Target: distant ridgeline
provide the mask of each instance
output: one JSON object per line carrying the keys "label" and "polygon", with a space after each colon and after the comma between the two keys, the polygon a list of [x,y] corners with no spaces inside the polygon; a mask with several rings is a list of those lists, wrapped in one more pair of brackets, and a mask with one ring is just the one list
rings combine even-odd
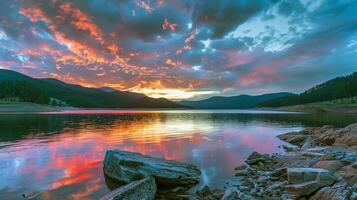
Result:
{"label": "distant ridgeline", "polygon": [[179,108],[183,106],[163,98],[156,99],[148,97],[142,94],[130,92],[105,89],[91,88],[84,87],[63,82],[56,79],[35,79],[17,72],[6,70],[0,70],[0,101],[20,101],[31,102],[41,104],[49,104],[57,106],[67,105],[77,107],[100,108]]}
{"label": "distant ridgeline", "polygon": [[265,107],[275,107],[295,105],[325,101],[326,101],[357,96],[357,72],[356,72],[348,76],[335,78],[326,82],[309,89],[302,93],[298,95],[288,96],[275,99],[263,103],[258,106]]}

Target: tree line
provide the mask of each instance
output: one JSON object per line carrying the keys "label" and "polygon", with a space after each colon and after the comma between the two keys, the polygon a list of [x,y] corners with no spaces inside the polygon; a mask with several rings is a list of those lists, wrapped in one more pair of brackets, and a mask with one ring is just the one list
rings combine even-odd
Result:
{"label": "tree line", "polygon": [[0,100],[11,101],[18,101],[31,102],[41,104],[49,104],[50,100],[50,99],[49,95],[45,92],[36,87],[30,83],[26,81],[23,81],[17,80],[15,81],[6,81],[0,82]]}
{"label": "tree line", "polygon": [[316,86],[298,95],[279,98],[275,99],[271,101],[265,102],[259,106],[271,107],[275,107],[295,105],[302,104],[317,102],[322,101],[326,101],[344,98],[349,98],[357,96],[357,71],[351,75],[343,77],[339,77],[326,82]]}

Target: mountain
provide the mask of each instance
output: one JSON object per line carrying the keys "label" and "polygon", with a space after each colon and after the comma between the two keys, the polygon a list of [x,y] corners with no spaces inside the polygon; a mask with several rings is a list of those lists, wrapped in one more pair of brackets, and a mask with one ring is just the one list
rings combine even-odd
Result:
{"label": "mountain", "polygon": [[105,92],[115,92],[116,90],[116,89],[109,87],[99,87],[101,88],[96,88],[98,89]]}
{"label": "mountain", "polygon": [[335,78],[331,80],[325,82],[309,89],[303,92],[298,95],[285,97],[280,98],[265,102],[259,105],[263,107],[275,107],[296,105],[324,101],[326,101],[357,96],[357,72],[353,73],[353,74],[346,76]]}
{"label": "mountain", "polygon": [[196,101],[184,101],[178,102],[182,105],[191,107],[199,109],[246,109],[254,107],[264,102],[274,99],[287,96],[291,96],[295,94],[283,92],[281,93],[276,93],[266,94],[255,96],[245,95],[233,96],[229,97],[215,96],[204,100]]}
{"label": "mountain", "polygon": [[[120,91],[121,93],[129,95],[134,98],[137,98],[138,99],[146,97],[146,95],[139,93],[124,91]],[[99,90],[109,93],[117,92],[119,91],[115,89],[110,87],[102,87],[97,89],[99,89]]]}
{"label": "mountain", "polygon": [[[148,97],[142,94],[135,93],[124,91],[119,91],[115,90],[111,91],[106,91],[96,88],[89,88],[63,82],[59,80],[50,78],[42,79],[36,79],[14,71],[0,69],[0,83],[7,85],[10,88],[19,88],[19,86],[27,85],[31,87],[32,90],[36,91],[40,91],[47,96],[60,100],[71,106],[77,107],[98,108],[171,108],[179,108],[184,107],[177,103],[164,99],[157,99]],[[0,90],[0,100],[3,94],[5,90]]]}

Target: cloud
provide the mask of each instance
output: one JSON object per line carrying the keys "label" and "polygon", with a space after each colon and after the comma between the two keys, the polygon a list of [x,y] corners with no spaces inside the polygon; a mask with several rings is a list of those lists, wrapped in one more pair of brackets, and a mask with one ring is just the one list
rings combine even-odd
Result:
{"label": "cloud", "polygon": [[184,98],[200,98],[212,95],[230,95],[246,93],[256,94],[266,92],[290,91],[298,92],[337,75],[344,75],[355,71],[357,64],[356,58],[357,2],[352,0],[341,1],[325,0],[313,1],[309,0],[299,1],[277,0],[265,1],[251,0],[237,1],[233,0],[209,1],[182,0],[178,1],[147,0],[121,1],[110,0],[106,1],[89,0],[59,1],[29,0],[27,1],[0,1],[0,67],[16,70],[37,77],[52,77],[73,83],[94,87],[110,86],[122,90],[143,92],[156,97],[160,96],[178,99],[174,94],[179,94]]}
{"label": "cloud", "polygon": [[193,18],[195,23],[199,25],[208,26],[212,34],[212,38],[218,38],[223,36],[256,15],[260,12],[267,8],[271,5],[271,1],[247,0],[240,1],[230,0],[224,0],[220,1],[210,0],[208,1],[197,1],[193,14]]}

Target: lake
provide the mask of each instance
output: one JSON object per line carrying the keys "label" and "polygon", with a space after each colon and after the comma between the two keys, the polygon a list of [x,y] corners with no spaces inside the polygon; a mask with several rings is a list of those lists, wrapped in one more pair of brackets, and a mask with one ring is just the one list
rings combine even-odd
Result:
{"label": "lake", "polygon": [[321,114],[316,115],[296,113],[242,110],[166,110],[162,111],[148,110],[80,110],[61,113],[38,113],[0,114],[0,199],[19,199],[23,193],[41,192],[44,199],[96,199],[109,192],[112,186],[103,176],[102,163],[106,149],[117,149],[138,152],[149,156],[193,163],[201,168],[203,184],[214,185],[221,182],[234,175],[234,168],[243,163],[249,154],[254,151],[266,153],[284,153],[280,146],[287,144],[275,137],[286,132],[300,130],[307,126],[320,126],[326,124],[330,124],[341,127],[357,121],[357,115]]}

